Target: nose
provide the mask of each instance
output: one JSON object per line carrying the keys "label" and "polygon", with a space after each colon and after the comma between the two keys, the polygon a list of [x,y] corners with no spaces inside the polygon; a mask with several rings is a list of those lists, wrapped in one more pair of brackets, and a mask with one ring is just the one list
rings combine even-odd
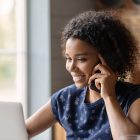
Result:
{"label": "nose", "polygon": [[70,61],[72,62],[68,64],[68,69],[70,72],[75,71],[77,67],[75,61]]}

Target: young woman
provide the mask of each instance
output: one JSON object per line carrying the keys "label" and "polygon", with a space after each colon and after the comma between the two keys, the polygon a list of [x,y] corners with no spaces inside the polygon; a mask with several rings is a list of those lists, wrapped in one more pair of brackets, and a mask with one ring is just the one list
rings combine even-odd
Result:
{"label": "young woman", "polygon": [[66,26],[62,34],[62,43],[63,53],[66,59],[66,68],[73,78],[74,84],[64,88],[54,93],[46,105],[45,105],[28,119],[27,118],[26,124],[29,137],[36,135],[54,124],[54,123],[59,122],[65,130],[67,135],[67,140],[112,140],[110,139],[120,140],[120,137],[129,134],[140,134],[140,85],[136,85],[129,83],[120,81],[119,79],[123,79],[129,71],[133,70],[134,61],[135,61],[136,44],[131,34],[115,15],[108,11],[97,12],[93,11],[87,11],[73,18]]}

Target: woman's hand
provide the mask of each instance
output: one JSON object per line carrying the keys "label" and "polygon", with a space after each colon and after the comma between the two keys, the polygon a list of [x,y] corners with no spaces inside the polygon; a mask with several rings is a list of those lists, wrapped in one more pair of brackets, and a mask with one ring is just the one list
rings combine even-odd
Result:
{"label": "woman's hand", "polygon": [[[104,98],[108,96],[116,96],[115,93],[115,87],[117,79],[117,76],[106,63],[102,56],[99,54],[98,56],[100,60],[100,63],[98,64],[94,67],[92,75],[89,80],[89,83],[91,83],[91,81],[95,80],[95,86],[99,89],[101,93],[101,97]],[[100,71],[100,73],[98,72],[97,74],[97,71]]]}

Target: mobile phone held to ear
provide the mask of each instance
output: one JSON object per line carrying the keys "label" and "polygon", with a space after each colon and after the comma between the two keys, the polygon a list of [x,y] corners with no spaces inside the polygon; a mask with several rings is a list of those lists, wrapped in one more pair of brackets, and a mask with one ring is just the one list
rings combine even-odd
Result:
{"label": "mobile phone held to ear", "polygon": [[[95,91],[100,93],[100,90],[96,87],[95,82],[95,81],[94,79],[92,82],[91,80],[90,88],[91,90],[95,90]],[[96,73],[100,73],[99,69]]]}

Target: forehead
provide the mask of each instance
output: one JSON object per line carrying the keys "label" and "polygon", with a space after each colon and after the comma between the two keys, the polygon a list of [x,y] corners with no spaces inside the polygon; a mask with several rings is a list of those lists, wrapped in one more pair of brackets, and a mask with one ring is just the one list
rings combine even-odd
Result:
{"label": "forehead", "polygon": [[93,53],[91,54],[96,53],[97,53],[97,52],[96,48],[87,43],[87,42],[77,39],[75,39],[71,38],[67,40],[65,50],[65,54],[71,54],[71,53],[75,54],[80,53],[78,54],[82,53],[80,54],[84,53],[88,54]]}

